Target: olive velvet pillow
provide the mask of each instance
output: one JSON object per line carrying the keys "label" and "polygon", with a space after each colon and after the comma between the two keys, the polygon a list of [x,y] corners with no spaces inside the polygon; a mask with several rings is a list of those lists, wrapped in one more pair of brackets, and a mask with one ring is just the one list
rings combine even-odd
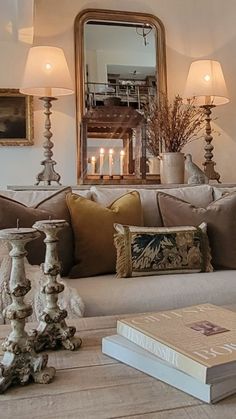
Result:
{"label": "olive velvet pillow", "polygon": [[157,196],[159,206],[164,226],[176,226],[191,225],[196,226],[203,222],[207,222],[207,229],[212,255],[212,261],[213,267],[236,269],[236,192],[226,195],[210,204],[205,208],[199,208],[194,206],[189,203],[164,193],[159,192]]}
{"label": "olive velvet pillow", "polygon": [[113,236],[115,232],[113,224],[117,223],[140,226],[143,226],[143,219],[142,208],[139,193],[135,191],[124,195],[107,207],[82,197],[76,194],[70,193],[66,196],[68,207],[70,212],[75,244],[75,252],[74,256],[76,265],[72,269],[70,273],[70,278],[91,276],[115,272],[116,260],[116,252],[113,241]]}
{"label": "olive velvet pillow", "polygon": [[[0,229],[11,228],[16,227],[17,218],[19,219],[20,227],[31,227],[36,221],[50,218],[55,219],[64,219],[68,221],[69,225],[58,233],[59,240],[58,249],[59,258],[62,265],[62,274],[66,276],[73,265],[73,236],[72,229],[70,225],[70,216],[67,206],[65,196],[72,189],[67,187],[46,198],[33,207],[29,207],[19,202],[4,196],[0,194]],[[26,249],[28,252],[27,258],[30,264],[35,265],[39,265],[45,260],[45,245],[44,243],[45,235],[41,233],[41,237],[27,244]]]}

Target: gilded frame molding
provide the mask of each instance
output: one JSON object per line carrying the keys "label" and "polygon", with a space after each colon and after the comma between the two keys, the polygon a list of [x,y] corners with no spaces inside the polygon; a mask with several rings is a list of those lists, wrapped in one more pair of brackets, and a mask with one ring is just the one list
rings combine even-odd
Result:
{"label": "gilded frame molding", "polygon": [[[85,83],[84,66],[84,24],[90,20],[94,20],[137,23],[150,24],[156,29],[156,78],[158,81],[158,90],[165,93],[167,92],[167,80],[166,57],[165,29],[162,21],[158,18],[151,14],[135,12],[100,9],[84,9],[75,17],[74,28],[75,52],[75,67],[76,89],[76,119],[78,156],[80,156],[80,145],[81,139],[80,128],[81,120],[85,112],[85,102],[84,98],[85,94],[84,81]],[[77,169],[78,167],[78,179],[81,179],[81,163],[78,158]]]}
{"label": "gilded frame molding", "polygon": [[[33,96],[25,95],[19,92],[19,89],[0,89],[0,121],[1,119],[1,101],[4,97],[7,98],[11,97],[12,98],[16,97],[20,97],[24,99],[25,113],[25,118],[24,122],[25,126],[25,130],[26,136],[18,138],[18,136],[12,137],[7,135],[7,133],[5,138],[4,133],[0,134],[0,146],[30,146],[34,144],[34,137],[33,114]],[[13,115],[9,114],[9,115],[10,118]]]}

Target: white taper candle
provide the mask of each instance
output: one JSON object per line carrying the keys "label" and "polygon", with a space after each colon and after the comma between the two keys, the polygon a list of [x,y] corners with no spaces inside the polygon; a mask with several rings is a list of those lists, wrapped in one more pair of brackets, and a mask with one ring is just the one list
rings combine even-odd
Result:
{"label": "white taper candle", "polygon": [[100,175],[103,175],[104,157],[104,148],[100,148]]}
{"label": "white taper candle", "polygon": [[109,176],[112,176],[112,170],[113,160],[113,156],[114,150],[113,149],[109,149]]}
{"label": "white taper candle", "polygon": [[120,175],[123,176],[124,172],[124,157],[125,153],[124,150],[121,150],[120,153]]}
{"label": "white taper candle", "polygon": [[96,170],[95,165],[96,167],[96,158],[97,157],[93,156],[91,158],[91,174],[94,175],[95,175]]}

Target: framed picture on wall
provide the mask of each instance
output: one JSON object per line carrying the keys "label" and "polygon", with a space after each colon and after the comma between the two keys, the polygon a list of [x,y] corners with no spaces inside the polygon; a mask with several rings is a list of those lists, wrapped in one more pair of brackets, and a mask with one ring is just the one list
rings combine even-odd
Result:
{"label": "framed picture on wall", "polygon": [[25,95],[20,93],[18,89],[0,89],[0,146],[29,146],[33,144],[33,97]]}

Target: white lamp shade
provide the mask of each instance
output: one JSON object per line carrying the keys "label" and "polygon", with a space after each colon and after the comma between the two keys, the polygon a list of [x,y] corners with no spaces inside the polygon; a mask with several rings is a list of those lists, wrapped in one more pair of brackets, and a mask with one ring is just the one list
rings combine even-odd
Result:
{"label": "white lamp shade", "polygon": [[184,98],[187,99],[195,98],[195,103],[200,106],[210,104],[217,105],[221,105],[229,102],[228,94],[222,70],[221,65],[218,61],[208,60],[200,60],[192,62],[190,67],[186,84],[184,94]]}
{"label": "white lamp shade", "polygon": [[30,95],[53,97],[71,94],[74,92],[73,85],[69,70],[63,50],[60,48],[48,46],[37,46],[30,48],[27,59],[22,84],[19,92]]}

